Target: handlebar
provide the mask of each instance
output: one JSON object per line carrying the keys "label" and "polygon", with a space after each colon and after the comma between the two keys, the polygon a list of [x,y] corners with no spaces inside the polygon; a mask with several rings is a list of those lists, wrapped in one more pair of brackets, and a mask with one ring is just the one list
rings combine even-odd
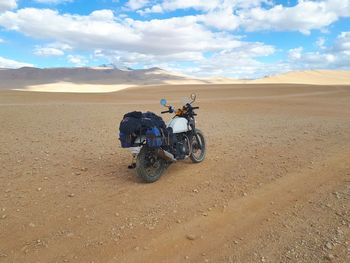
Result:
{"label": "handlebar", "polygon": [[[172,106],[168,106],[168,110],[166,111],[162,111],[161,114],[170,113],[176,112],[175,111],[175,110]],[[193,107],[189,104],[188,103],[185,107],[184,105],[184,109],[186,107],[192,110],[199,109],[199,107]],[[193,116],[196,116],[197,114],[196,115],[193,111]]]}

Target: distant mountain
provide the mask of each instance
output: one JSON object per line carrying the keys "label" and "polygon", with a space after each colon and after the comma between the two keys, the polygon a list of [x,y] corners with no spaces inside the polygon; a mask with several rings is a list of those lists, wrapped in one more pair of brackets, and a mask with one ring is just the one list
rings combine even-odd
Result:
{"label": "distant mountain", "polygon": [[115,68],[105,67],[101,67],[91,68],[87,67],[73,68],[42,68],[23,67],[18,69],[4,69],[0,70],[0,89],[22,89],[29,86],[49,84],[52,83],[65,82],[77,84],[113,85],[121,84],[136,85],[147,85],[167,83],[173,81],[188,81],[187,77],[168,72],[159,68],[155,68],[136,70],[123,70]]}

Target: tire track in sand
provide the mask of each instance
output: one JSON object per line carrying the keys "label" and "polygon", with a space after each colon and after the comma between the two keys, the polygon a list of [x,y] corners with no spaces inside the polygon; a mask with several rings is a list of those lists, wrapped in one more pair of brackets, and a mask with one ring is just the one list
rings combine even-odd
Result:
{"label": "tire track in sand", "polygon": [[[188,256],[191,262],[195,262],[204,260],[200,253],[205,253],[212,258],[220,255],[220,249],[225,243],[233,240],[237,237],[257,237],[259,232],[262,231],[262,224],[267,218],[271,217],[272,212],[277,210],[281,214],[286,210],[297,200],[302,203],[307,202],[314,193],[323,188],[327,188],[338,184],[344,179],[349,178],[350,166],[350,146],[342,150],[334,153],[322,161],[312,170],[308,168],[298,173],[292,173],[258,189],[247,196],[231,201],[224,212],[209,212],[207,217],[199,216],[190,221],[180,225],[158,236],[149,236],[147,240],[140,241],[137,245],[149,247],[149,250],[143,251],[128,250],[122,260],[120,257],[121,262],[180,262],[184,261],[184,257]],[[188,240],[186,237],[189,233],[195,237],[195,240]]]}

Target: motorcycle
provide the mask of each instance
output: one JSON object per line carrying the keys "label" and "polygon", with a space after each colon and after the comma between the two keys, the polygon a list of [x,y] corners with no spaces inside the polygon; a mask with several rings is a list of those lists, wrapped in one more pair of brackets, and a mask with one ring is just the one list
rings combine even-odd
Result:
{"label": "motorcycle", "polygon": [[194,111],[200,108],[192,106],[196,99],[196,95],[192,94],[189,101],[183,107],[176,110],[173,106],[167,104],[167,99],[161,99],[160,104],[168,109],[161,114],[170,113],[176,113],[164,130],[159,128],[159,132],[152,132],[152,129],[142,135],[137,136],[133,143],[133,147],[129,147],[133,155],[133,164],[128,168],[135,168],[137,175],[148,183],[152,183],[158,180],[170,165],[175,162],[182,160],[189,159],[194,163],[200,163],[205,159],[206,151],[206,145],[205,138],[202,131],[196,128],[195,116],[198,116]]}

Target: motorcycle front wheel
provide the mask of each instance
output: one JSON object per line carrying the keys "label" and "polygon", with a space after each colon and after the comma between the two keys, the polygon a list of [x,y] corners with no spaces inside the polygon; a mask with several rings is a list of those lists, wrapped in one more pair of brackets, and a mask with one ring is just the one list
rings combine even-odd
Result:
{"label": "motorcycle front wheel", "polygon": [[157,156],[154,149],[151,148],[147,146],[143,146],[140,151],[140,152],[137,157],[136,162],[136,172],[139,177],[145,182],[148,183],[152,183],[158,180],[161,176],[165,170],[167,166],[167,162],[163,159]]}
{"label": "motorcycle front wheel", "polygon": [[192,146],[192,151],[190,157],[190,158],[194,163],[198,163],[202,162],[205,158],[206,154],[206,144],[205,139],[203,134],[200,130],[196,129],[196,132],[198,136],[198,138],[200,142],[197,141],[196,136],[192,136],[191,142]]}

